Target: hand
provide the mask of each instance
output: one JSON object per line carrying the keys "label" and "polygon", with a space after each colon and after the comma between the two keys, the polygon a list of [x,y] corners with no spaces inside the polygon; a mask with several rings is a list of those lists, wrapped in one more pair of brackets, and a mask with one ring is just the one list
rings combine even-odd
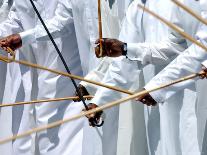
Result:
{"label": "hand", "polygon": [[[78,89],[79,93],[80,91],[81,96],[86,96],[90,95],[87,90],[83,85],[79,84]],[[79,102],[82,100],[79,98],[77,99],[72,100],[75,102]],[[77,90],[75,93],[75,96],[79,96]]]}
{"label": "hand", "polygon": [[107,57],[117,57],[122,56],[123,50],[124,42],[122,42],[116,39],[111,39],[105,38],[101,40],[103,46],[103,50],[102,50],[103,52],[101,57],[100,54],[100,40],[97,40],[95,44],[97,44],[97,46],[95,48],[95,53],[97,58],[109,56]]}
{"label": "hand", "polygon": [[[97,125],[99,123],[101,119],[101,115],[103,114],[103,111],[99,111],[101,112],[92,113],[94,114],[86,115],[86,117],[87,117],[89,121],[89,125],[93,127],[95,127],[93,123],[92,122],[92,121],[96,121]],[[98,107],[96,104],[91,103],[89,104],[88,105],[88,110],[90,110],[94,109]],[[83,109],[83,111],[86,111],[86,109]]]}
{"label": "hand", "polygon": [[146,94],[144,95],[143,95],[137,98],[136,101],[139,101],[148,106],[156,106],[157,104],[157,102],[152,98],[150,94]]}
{"label": "hand", "polygon": [[2,47],[6,52],[7,50],[8,47],[12,49],[13,50],[15,50],[21,47],[22,45],[22,40],[19,34],[14,34],[12,35],[11,35],[7,37],[0,39],[0,47]]}
{"label": "hand", "polygon": [[207,68],[204,66],[202,66],[202,72],[205,73],[201,75],[200,78],[203,79],[207,78]]}

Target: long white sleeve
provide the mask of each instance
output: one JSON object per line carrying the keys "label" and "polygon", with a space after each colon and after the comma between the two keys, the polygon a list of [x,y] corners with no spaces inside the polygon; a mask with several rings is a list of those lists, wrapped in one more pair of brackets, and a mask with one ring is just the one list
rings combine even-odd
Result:
{"label": "long white sleeve", "polygon": [[[55,14],[55,16],[51,19],[45,22],[50,32],[54,38],[59,38],[57,37],[64,36],[70,34],[72,30],[69,28],[74,24],[73,20],[72,9],[71,5],[70,0],[65,0],[63,1],[59,1]],[[27,44],[32,43],[36,41],[46,41],[49,39],[47,34],[45,30],[42,25],[37,25],[35,28],[24,32],[20,33],[20,35],[22,39],[23,44]]]}
{"label": "long white sleeve", "polygon": [[[207,60],[207,52],[202,49],[199,47],[193,44],[181,54],[170,64],[160,73],[149,82],[145,87],[148,90],[155,87],[172,81],[180,78],[200,71],[202,66],[203,61],[205,65],[205,60]],[[189,80],[189,81],[178,84],[158,91],[151,93],[150,93],[154,99],[158,102],[163,102],[170,97],[180,90],[181,90],[187,87],[190,83],[194,81],[195,80]],[[196,35],[197,40],[201,42],[203,45],[207,46],[207,34],[206,36],[207,31],[207,27],[206,25],[202,25],[197,29],[199,30],[194,30],[197,32]],[[203,18],[207,19],[207,14],[206,7],[204,11],[203,9],[201,14]],[[206,5],[202,5],[200,6],[204,6]]]}
{"label": "long white sleeve", "polygon": [[[195,45],[193,45],[190,47],[185,51],[181,54],[161,72],[150,81],[145,87],[145,89],[150,90],[148,89],[154,88],[163,84],[167,84],[170,82],[180,78],[200,71],[201,69],[201,62],[202,62],[207,59],[207,53]],[[195,82],[193,80],[189,80],[189,81],[178,84],[152,93],[150,93],[155,100],[159,103],[163,102],[176,93],[180,90],[186,88],[191,82]]]}
{"label": "long white sleeve", "polygon": [[[119,57],[121,58],[116,58],[116,60],[112,62],[108,69],[107,73],[105,75],[103,81],[102,79],[102,83],[112,86],[118,87],[121,88],[128,90],[130,90],[135,81],[138,81],[140,77],[135,75],[139,75],[140,71],[140,70],[137,69],[137,62],[132,62],[126,59],[124,58],[126,57]],[[94,103],[98,105],[102,105],[111,101],[117,100],[117,99],[121,98],[122,93],[116,91],[105,88],[101,88],[97,90],[97,91],[94,98],[92,99],[91,103]]]}
{"label": "long white sleeve", "polygon": [[[98,67],[88,73],[85,77],[85,79],[90,80],[92,80],[98,82],[102,82],[103,79],[112,61],[112,60],[113,59],[105,57],[107,58],[103,58],[99,64]],[[88,94],[94,95],[96,92],[99,87],[100,89],[100,87],[86,82],[82,81],[79,83],[84,86],[87,90],[90,93]]]}
{"label": "long white sleeve", "polygon": [[[129,59],[141,61],[143,65],[150,64],[165,64],[171,62],[172,58],[173,58],[179,54],[186,49],[186,41],[180,35],[173,31],[170,31],[170,34],[169,39],[158,43],[149,42],[151,43],[132,43],[128,41],[127,43],[128,53],[127,51],[127,56]],[[127,38],[126,34],[131,34],[135,33],[139,35],[133,36],[132,40],[137,40],[137,42],[140,42],[138,38],[144,38],[143,34],[146,34],[141,32],[143,31],[143,30],[140,23],[142,23],[141,19],[145,17],[142,17],[142,11],[137,11],[137,6],[138,2],[135,1],[135,2],[130,6],[126,15],[126,19],[124,20],[123,27],[121,34],[120,33],[121,38]],[[172,22],[177,25],[176,19]],[[174,17],[171,18],[174,19]]]}

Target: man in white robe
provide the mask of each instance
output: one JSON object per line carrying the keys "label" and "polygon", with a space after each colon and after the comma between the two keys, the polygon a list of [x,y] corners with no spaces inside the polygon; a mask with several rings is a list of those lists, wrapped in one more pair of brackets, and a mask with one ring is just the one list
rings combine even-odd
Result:
{"label": "man in white robe", "polygon": [[[155,136],[159,130],[152,130],[152,123],[157,115],[153,116],[153,112],[154,108],[152,108],[151,114],[153,118],[152,121],[148,120],[148,134],[152,137],[148,137],[149,143],[149,149],[151,154],[170,154],[168,153],[176,154],[181,152],[185,153],[192,152],[199,152],[199,147],[198,145],[196,124],[197,123],[195,109],[194,109],[196,102],[196,95],[195,86],[191,86],[191,88],[186,88],[184,98],[182,97],[182,93],[178,94],[173,98],[169,98],[168,103],[169,104],[165,103],[164,106],[160,106],[161,120],[161,137],[158,136],[157,138],[161,138],[161,141],[156,141]],[[151,44],[147,43],[133,44],[127,44],[128,47],[127,56],[129,59],[133,59],[141,61],[144,66],[150,63],[162,64],[166,64],[171,61],[174,56],[183,51],[186,47],[186,43],[182,39],[176,38],[178,40],[175,40],[176,34],[171,32],[171,42],[165,42],[162,44]],[[93,103],[97,102],[103,104],[106,100],[110,100],[103,89],[100,93],[96,95],[98,99],[95,98],[92,102]],[[167,9],[171,10],[165,6],[170,6],[162,3],[158,4],[159,5],[155,6],[155,12],[157,8]],[[198,2],[194,1],[190,3],[192,4],[194,10],[199,10]],[[193,148],[187,141],[190,134],[191,136],[191,142],[195,144]],[[190,15],[185,19],[191,19],[190,21],[196,22]],[[137,19],[132,13],[131,18],[133,19]],[[101,103],[99,99],[100,96],[103,96]],[[187,133],[183,130],[185,127],[188,131]],[[152,33],[156,33],[156,30],[152,30],[151,34]],[[126,69],[122,71],[125,72],[127,70],[126,67],[122,67]],[[124,37],[129,36],[127,32]],[[181,103],[183,103],[183,108],[181,109]],[[117,65],[114,70],[117,72]],[[116,43],[115,45],[120,45],[120,43]],[[116,55],[112,55],[108,54],[112,57]],[[181,110],[181,117],[179,114]],[[117,46],[114,49],[117,50]],[[111,72],[111,75],[115,76]],[[188,119],[192,117],[194,119]],[[111,48],[113,50],[113,45]],[[191,104],[188,103],[191,101]],[[160,51],[157,49],[161,49]],[[167,120],[171,120],[170,122]],[[161,145],[161,147],[157,146]],[[107,44],[110,45],[111,43]],[[107,40],[104,41],[107,42]],[[180,120],[180,126],[179,122]]]}
{"label": "man in white robe", "polygon": [[[4,92],[5,85],[6,75],[7,64],[3,62],[0,62],[0,68],[1,72],[0,79],[0,89],[1,87],[0,94],[0,103],[2,103],[3,96]],[[7,17],[11,6],[12,1],[10,0],[11,1],[7,0],[1,0],[0,3],[1,6],[0,11],[0,23],[4,21],[4,19],[5,21]],[[1,50],[1,54],[3,54],[2,52]]]}
{"label": "man in white robe", "polygon": [[[197,72],[201,71],[202,65],[206,67],[206,62],[207,56],[206,51],[194,44],[192,44],[169,65],[161,72],[148,83],[145,87],[147,90],[151,88],[177,79],[191,74]],[[186,12],[185,12],[177,8],[175,17],[179,23],[181,23],[182,28],[187,31],[201,43],[206,46],[206,33],[207,29],[206,25],[202,24],[197,24],[196,27],[194,22],[187,20]],[[191,80],[157,91],[149,94],[154,98],[154,102],[163,102],[168,98],[179,92],[183,89],[190,86],[196,82],[194,81],[199,79],[197,78],[192,80]],[[190,152],[187,154],[206,154],[206,119],[206,115],[201,115],[206,112],[204,102],[205,96],[200,96],[200,98],[202,105],[196,105],[199,107],[203,107],[202,114],[198,113],[198,117],[203,124],[199,124],[198,128],[199,134],[198,136],[199,140],[199,146],[200,152]],[[198,12],[205,20],[206,18],[207,12],[206,8],[207,4],[207,0],[201,0],[196,3],[199,3],[200,9]],[[188,142],[191,146],[196,145],[191,140],[191,136],[189,136]],[[184,0],[184,4],[192,8],[191,4]],[[188,25],[185,23],[191,22],[189,29],[186,29]],[[200,92],[203,93],[205,92]],[[184,12],[184,16],[183,15]]]}
{"label": "man in white robe", "polygon": [[[60,97],[73,96],[74,88],[72,84],[69,79],[62,76],[52,74],[47,72],[41,71],[37,71],[32,69],[28,76],[26,74],[23,78],[24,91],[32,94],[25,96],[26,100],[43,99],[56,98]],[[63,118],[64,112],[70,101],[66,101],[61,103],[51,103],[54,105],[52,107],[50,103],[45,104],[41,104],[34,106],[25,106],[22,116],[21,122],[19,129],[15,129],[17,133],[23,132],[29,129],[34,126],[32,119],[35,113],[36,125],[40,126],[45,125],[49,123]],[[48,67],[54,69],[65,70],[58,56],[51,43],[47,42],[32,45],[26,50],[21,52],[23,53],[22,58]],[[24,3],[19,1],[15,1],[16,16],[19,18],[17,19],[12,18],[13,16],[4,23],[2,23],[2,27],[6,29],[12,27],[17,29],[11,33],[16,33],[31,28],[40,23],[39,22],[29,1]],[[74,31],[74,27],[72,24],[70,28],[72,32],[70,35],[65,34],[65,36],[60,39],[56,40],[57,43],[62,53],[72,68],[71,72],[78,75],[82,75],[80,64],[76,38]],[[54,149],[58,150],[63,153],[67,154],[68,149],[61,149],[60,151],[60,146],[67,142],[68,145],[68,140],[64,139],[64,136],[61,137],[57,134],[63,135],[61,129],[58,128],[51,130],[37,134],[36,143],[38,147],[35,148],[36,154],[46,154],[50,151]],[[35,144],[32,143],[32,137],[26,137],[26,138],[14,141],[13,147],[14,145],[13,154],[32,154],[34,150],[32,148]],[[35,3],[40,10],[42,15],[44,19],[49,19],[54,16],[54,14],[58,1],[53,1],[53,3],[44,1],[37,1]],[[83,122],[79,122],[75,125],[81,127],[73,132],[73,136],[80,133],[79,132],[83,126]],[[30,90],[30,77],[32,84],[32,90]],[[66,111],[79,110],[73,108],[70,105],[71,110]],[[65,87],[65,83],[67,83],[69,87]],[[28,14],[25,14],[25,10],[27,10]],[[26,70],[22,70],[23,74]],[[14,115],[17,117],[21,117],[21,116]],[[13,22],[16,21],[17,25]],[[80,148],[81,146],[81,140],[80,142]],[[47,5],[50,4],[50,7]]]}
{"label": "man in white robe", "polygon": [[[70,29],[71,25],[75,24],[79,50],[81,61],[82,67],[85,75],[86,74],[87,74],[90,69],[95,67],[98,62],[95,62],[94,55],[92,51],[91,53],[91,49],[93,49],[93,43],[97,37],[98,32],[97,23],[98,23],[97,16],[98,16],[97,11],[97,0],[93,3],[90,2],[92,1],[79,1],[75,0],[77,1],[59,1],[56,11],[56,15],[50,20],[49,19],[46,23],[50,31],[54,37],[64,36],[65,33],[70,33],[74,32],[74,31]],[[42,27],[41,25],[35,27],[35,29],[26,31],[26,32],[21,33],[22,41],[23,44],[25,44],[33,42],[36,40],[40,41],[42,40],[43,41],[48,39],[45,31]],[[95,73],[97,76],[96,80],[97,82],[100,75],[103,76],[103,73],[101,73],[107,69],[105,64],[104,63],[104,68],[103,70],[101,66]],[[106,63],[108,66],[110,61],[106,60],[107,61],[103,60],[100,62]],[[115,149],[116,151],[116,147],[111,146],[111,148]],[[101,152],[103,151],[99,150],[97,150]],[[100,137],[97,138],[101,139]],[[93,56],[88,56],[91,55]]]}

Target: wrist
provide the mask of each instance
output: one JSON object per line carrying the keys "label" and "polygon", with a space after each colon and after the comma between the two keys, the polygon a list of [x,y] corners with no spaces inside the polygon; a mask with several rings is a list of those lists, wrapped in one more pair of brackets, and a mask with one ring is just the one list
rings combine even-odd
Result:
{"label": "wrist", "polygon": [[122,48],[122,55],[125,56],[127,55],[127,43],[123,43]]}
{"label": "wrist", "polygon": [[20,35],[18,34],[14,34],[13,36],[12,34],[13,40],[13,42],[15,49],[22,47],[22,40]]}

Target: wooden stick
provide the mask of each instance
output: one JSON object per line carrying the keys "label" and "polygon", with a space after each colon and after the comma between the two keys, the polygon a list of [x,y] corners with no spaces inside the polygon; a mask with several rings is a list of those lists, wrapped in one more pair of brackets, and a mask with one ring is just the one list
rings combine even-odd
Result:
{"label": "wooden stick", "polygon": [[[2,57],[1,59],[0,57],[0,61],[2,61],[6,63],[10,63],[13,62],[13,59],[14,61],[16,56],[15,53],[11,48],[7,47],[7,50],[6,50],[8,54],[10,54],[11,57],[12,55],[12,59],[10,60]],[[1,48],[1,49],[5,51],[5,50]]]}
{"label": "wooden stick", "polygon": [[127,101],[132,100],[140,96],[146,95],[146,94],[174,85],[197,77],[207,77],[207,73],[203,71],[202,71],[199,73],[193,74],[185,77],[171,82],[167,84],[159,86],[160,87],[153,88],[147,91],[148,90],[145,90],[135,94],[119,100],[106,104],[95,109],[90,110],[71,117],[66,119],[62,120],[49,124],[45,126],[35,128],[27,131],[18,135],[11,136],[11,137],[0,140],[0,144],[3,144],[13,140],[18,139],[23,137],[28,136],[32,134],[37,132],[44,131],[44,130],[54,128],[61,125],[75,120],[94,113],[111,108],[115,106],[117,106]]}
{"label": "wooden stick", "polygon": [[102,57],[103,53],[103,49],[102,38],[103,38],[102,33],[102,20],[101,5],[101,0],[98,0],[98,23],[99,33],[100,47],[100,55],[98,56]]}
{"label": "wooden stick", "polygon": [[180,2],[176,0],[171,0],[171,1],[183,9],[197,19],[204,24],[207,25],[207,20],[206,20],[203,18],[198,14],[190,8],[186,6]]}
{"label": "wooden stick", "polygon": [[138,3],[138,7],[145,10],[145,12],[149,13],[149,14],[158,19],[168,26],[172,29],[179,33],[181,35],[185,38],[189,40],[190,41],[203,49],[207,52],[207,47],[202,44],[188,34],[186,33],[180,28],[174,24],[170,22],[158,15],[152,11],[151,11],[145,7],[139,4]]}
{"label": "wooden stick", "polygon": [[9,63],[7,60],[1,57],[0,56],[0,61],[2,61],[6,63]]}
{"label": "wooden stick", "polygon": [[0,56],[0,59],[5,59],[13,62],[16,63],[26,66],[42,70],[50,72],[56,74],[72,78],[77,80],[84,81],[91,84],[96,85],[107,88],[113,90],[123,93],[131,95],[132,94],[134,93],[120,88],[118,88],[104,84],[91,80],[83,79],[85,78],[76,75],[70,74],[64,72],[51,69],[44,67],[40,65],[31,63],[26,61],[16,60],[11,59],[6,57]]}
{"label": "wooden stick", "polygon": [[[70,100],[79,99],[79,97],[77,96],[73,97],[67,97],[63,98],[49,99],[32,101],[24,102],[19,102],[15,103],[3,104],[3,102],[0,106],[0,108],[14,106],[26,105],[35,104],[41,104],[39,103],[43,104],[41,103],[56,102]],[[94,97],[92,96],[84,96],[83,95],[84,99],[91,99]]]}

